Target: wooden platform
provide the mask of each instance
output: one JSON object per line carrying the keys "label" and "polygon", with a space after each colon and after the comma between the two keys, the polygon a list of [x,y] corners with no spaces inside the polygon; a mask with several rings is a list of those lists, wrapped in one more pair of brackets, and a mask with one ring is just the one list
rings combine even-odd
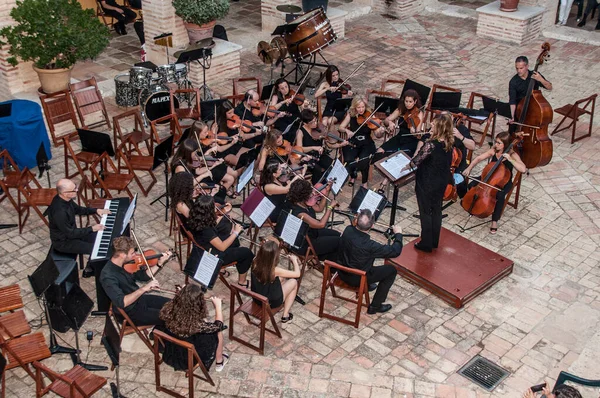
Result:
{"label": "wooden platform", "polygon": [[405,245],[401,255],[394,259],[386,259],[386,264],[394,265],[401,276],[433,293],[456,308],[461,308],[464,304],[483,292],[505,276],[512,272],[514,262],[467,239],[446,229],[442,228],[440,240],[440,247],[431,253],[422,252],[415,249],[414,244],[418,238]]}

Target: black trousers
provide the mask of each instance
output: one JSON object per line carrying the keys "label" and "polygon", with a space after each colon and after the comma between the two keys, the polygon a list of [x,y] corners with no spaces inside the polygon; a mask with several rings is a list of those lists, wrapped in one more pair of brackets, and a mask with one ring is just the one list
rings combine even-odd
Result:
{"label": "black trousers", "polygon": [[421,240],[419,245],[425,248],[437,248],[439,244],[439,237],[441,232],[442,218],[442,206],[444,190],[441,190],[441,194],[427,192],[417,185],[415,189],[419,212],[421,228]]}
{"label": "black trousers", "polygon": [[236,268],[239,274],[243,274],[247,273],[251,266],[252,261],[254,257],[253,252],[249,248],[245,247],[238,247],[234,248],[230,247],[219,256],[222,261],[227,264],[237,261]]}
{"label": "black trousers", "polygon": [[164,323],[159,317],[160,310],[171,299],[166,297],[150,294],[143,294],[136,302],[135,306],[132,309],[127,311],[127,314],[135,324],[136,326],[149,325],[163,325]]}
{"label": "black trousers", "polygon": [[[326,260],[337,261],[337,254],[341,235],[339,231],[324,228],[316,230],[317,236],[315,237],[310,237],[310,241],[317,255],[320,260]],[[308,249],[308,243],[307,242],[298,250],[294,250],[292,251],[300,255],[305,255]]]}
{"label": "black trousers", "polygon": [[75,239],[67,241],[56,242],[52,242],[53,248],[58,251],[63,253],[76,254],[91,254],[96,236],[96,232],[94,232],[81,239]]}
{"label": "black trousers", "polygon": [[[361,142],[367,142],[356,146],[357,147],[346,146],[342,148],[343,157],[346,164],[346,168],[351,178],[356,178],[359,172],[361,172],[363,184],[367,183],[369,176],[370,160],[369,156],[376,153],[376,149],[374,141],[365,141],[367,140]],[[357,159],[363,159],[357,162],[356,161]]]}
{"label": "black trousers", "polygon": [[137,18],[137,14],[129,8],[121,7],[117,7],[124,11],[124,15],[115,10],[109,10],[103,9],[106,15],[114,18],[118,21],[117,23],[120,27],[124,29],[126,24],[133,22]]}
{"label": "black trousers", "polygon": [[330,167],[334,160],[332,159],[324,153],[320,157],[318,161],[312,169],[312,174],[311,181],[313,185],[320,181],[322,177],[326,170]]}
{"label": "black trousers", "polygon": [[[371,301],[371,306],[378,307],[386,301],[388,293],[396,278],[397,272],[394,266],[390,265],[383,265],[381,266],[372,266],[367,273],[367,283],[370,284],[379,282],[376,292]],[[352,286],[360,286],[360,277],[352,274],[340,273],[339,275],[342,280]]]}
{"label": "black trousers", "polygon": [[[504,187],[501,191],[496,191],[496,204],[494,208],[494,211],[492,215],[492,221],[496,222],[500,220],[508,192],[512,189],[513,186],[512,175],[510,180]],[[468,184],[470,188],[478,184],[475,180]],[[477,179],[481,181],[481,176],[478,176]]]}

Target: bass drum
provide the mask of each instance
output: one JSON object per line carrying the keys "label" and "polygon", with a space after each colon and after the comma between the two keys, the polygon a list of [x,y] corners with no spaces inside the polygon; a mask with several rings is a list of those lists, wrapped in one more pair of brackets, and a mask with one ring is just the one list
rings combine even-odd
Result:
{"label": "bass drum", "polygon": [[138,105],[138,90],[133,87],[130,83],[130,78],[129,73],[125,73],[117,75],[114,79],[116,92],[115,97],[116,105],[124,107],[130,107]]}
{"label": "bass drum", "polygon": [[[154,121],[170,114],[171,114],[170,93],[168,89],[161,85],[156,85],[148,89],[142,90],[140,94],[140,104],[145,114],[146,118],[150,121]],[[179,101],[175,96],[173,99],[175,108],[179,108]],[[168,123],[166,121],[160,124]]]}
{"label": "bass drum", "polygon": [[287,25],[297,25],[295,30],[284,34],[284,39],[287,45],[290,56],[296,61],[299,61],[326,47],[338,38],[334,31],[329,20],[321,7],[311,11],[299,17]]}

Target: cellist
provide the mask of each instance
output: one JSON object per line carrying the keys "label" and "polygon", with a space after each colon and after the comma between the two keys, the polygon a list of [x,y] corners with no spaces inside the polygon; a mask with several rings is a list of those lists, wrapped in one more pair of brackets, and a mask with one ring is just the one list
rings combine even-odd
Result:
{"label": "cellist", "polygon": [[515,68],[517,73],[512,77],[509,83],[509,102],[513,122],[515,119],[515,114],[518,103],[526,96],[531,79],[536,81],[533,88],[535,90],[539,90],[540,86],[544,87],[547,90],[551,91],[553,87],[551,82],[545,79],[541,73],[529,70],[529,62],[527,56],[518,56],[515,61]]}
{"label": "cellist", "polygon": [[[473,168],[479,163],[490,158],[490,162],[495,162],[502,158],[505,165],[510,172],[510,178],[508,183],[501,190],[496,192],[496,204],[492,216],[492,222],[490,230],[490,234],[495,234],[498,229],[498,222],[501,216],[507,194],[513,186],[513,168],[522,173],[524,173],[528,170],[517,152],[512,149],[507,153],[504,153],[505,149],[511,144],[509,132],[501,132],[496,137],[493,147],[476,157],[471,163],[463,172],[464,177],[469,176]],[[470,188],[475,186],[479,183],[473,180],[469,185]],[[476,179],[481,180],[481,176]]]}

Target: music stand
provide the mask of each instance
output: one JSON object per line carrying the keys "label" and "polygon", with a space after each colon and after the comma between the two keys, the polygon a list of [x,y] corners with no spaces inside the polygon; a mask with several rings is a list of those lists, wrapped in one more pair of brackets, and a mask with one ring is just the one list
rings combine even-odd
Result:
{"label": "music stand", "polygon": [[221,259],[218,259],[218,262],[209,280],[199,279],[196,274],[199,266],[200,266],[203,259],[205,253],[210,254],[210,252],[207,252],[202,248],[198,246],[194,245],[193,249],[188,258],[185,266],[183,272],[187,275],[193,280],[200,285],[201,285],[204,290],[209,289],[213,289],[216,280],[219,275],[222,264],[223,263]]}
{"label": "music stand", "polygon": [[274,96],[276,93],[274,89],[273,91],[274,84],[268,84],[263,87],[261,93],[260,100],[263,101],[268,101],[269,104],[271,99],[272,98],[270,98],[272,91]]}
{"label": "music stand", "polygon": [[111,142],[110,136],[106,134],[89,130],[81,129],[77,129],[78,134],[81,142],[82,147],[82,151],[89,152],[101,155],[106,151],[109,156],[114,157],[115,155],[114,148]]}
{"label": "music stand", "polygon": [[418,94],[420,98],[423,105],[428,101],[429,95],[431,91],[431,88],[422,84],[416,82],[409,79],[407,79],[403,87],[400,98],[404,95],[406,91],[410,89],[415,90]]}
{"label": "music stand", "polygon": [[[288,242],[284,237],[283,233],[285,228],[288,217],[293,217],[298,218],[290,212],[286,210],[282,210],[279,215],[275,228],[274,233],[282,242],[288,245],[294,249],[299,250],[304,246],[305,240],[305,236],[307,235],[309,227],[307,223],[303,222],[300,218],[301,224],[298,229],[296,237],[293,243]],[[305,255],[305,253],[301,253],[301,255]]]}
{"label": "music stand", "polygon": [[75,354],[75,349],[58,345],[52,324],[47,301],[44,294],[52,284],[56,281],[60,274],[60,273],[54,261],[50,255],[45,259],[32,274],[27,276],[33,291],[37,299],[43,301],[44,309],[44,313],[49,327],[50,337],[50,346],[49,348],[52,355],[57,354]]}
{"label": "music stand", "polygon": [[200,103],[200,114],[203,121],[207,121],[216,120],[215,109],[218,109],[224,102],[229,101],[226,99],[212,99],[214,100],[202,101]]}
{"label": "music stand", "polygon": [[350,107],[352,102],[352,98],[339,98],[335,100],[334,105],[334,110],[337,111],[343,112],[347,112]]}
{"label": "music stand", "polygon": [[[172,152],[173,134],[166,139],[154,148],[153,162],[152,171],[162,164],[164,165],[164,172],[166,188],[164,193],[150,203],[151,206],[158,201],[162,204],[165,206],[165,221],[169,220],[168,219],[169,199],[168,193],[169,179],[169,171],[168,162]],[[166,199],[166,203],[163,204],[161,200],[164,196]]]}
{"label": "music stand", "polygon": [[503,116],[507,119],[512,119],[512,114],[511,109],[509,103],[502,102],[498,100],[483,96],[482,99],[483,105],[483,109],[494,114],[493,118],[492,129],[492,142],[495,138],[495,133],[496,121],[497,115]]}
{"label": "music stand", "polygon": [[383,112],[388,116],[395,111],[398,107],[400,101],[399,98],[395,98],[379,96],[375,96],[375,101],[374,105],[375,109],[379,108],[378,112]]}
{"label": "music stand", "polygon": [[119,334],[108,314],[105,316],[105,325],[101,342],[104,347],[115,370],[116,385],[111,382],[110,385],[113,398],[128,398],[120,394],[119,365],[121,346],[121,342]]}
{"label": "music stand", "polygon": [[435,110],[442,111],[446,110],[451,111],[451,110],[459,108],[462,94],[461,92],[453,92],[451,91],[447,92],[433,92],[430,109]]}
{"label": "music stand", "polygon": [[[352,199],[349,205],[349,209],[356,214],[361,210],[359,207],[362,204],[363,200],[368,193],[368,189],[361,186],[354,197]],[[371,192],[376,195],[381,196],[381,198],[374,212],[372,211],[373,216],[375,221],[377,221],[380,215],[384,210],[387,204],[387,200],[384,196],[372,191]]]}
{"label": "music stand", "polygon": [[211,38],[211,43],[208,47],[189,50],[190,51],[185,51],[180,54],[176,62],[177,63],[184,63],[188,65],[188,70],[190,70],[189,64],[194,61],[196,61],[202,66],[203,72],[203,85],[198,88],[203,90],[203,95],[202,99],[207,100],[213,99],[211,93],[210,95],[210,90],[206,84],[206,70],[210,68],[211,64],[212,56],[212,47],[214,47],[214,42]]}
{"label": "music stand", "polygon": [[40,146],[36,155],[36,161],[39,172],[38,179],[42,177],[44,171],[46,171],[48,184],[48,187],[51,188],[50,180],[49,171],[51,167],[48,163],[49,159],[48,157],[43,143],[40,143]]}

